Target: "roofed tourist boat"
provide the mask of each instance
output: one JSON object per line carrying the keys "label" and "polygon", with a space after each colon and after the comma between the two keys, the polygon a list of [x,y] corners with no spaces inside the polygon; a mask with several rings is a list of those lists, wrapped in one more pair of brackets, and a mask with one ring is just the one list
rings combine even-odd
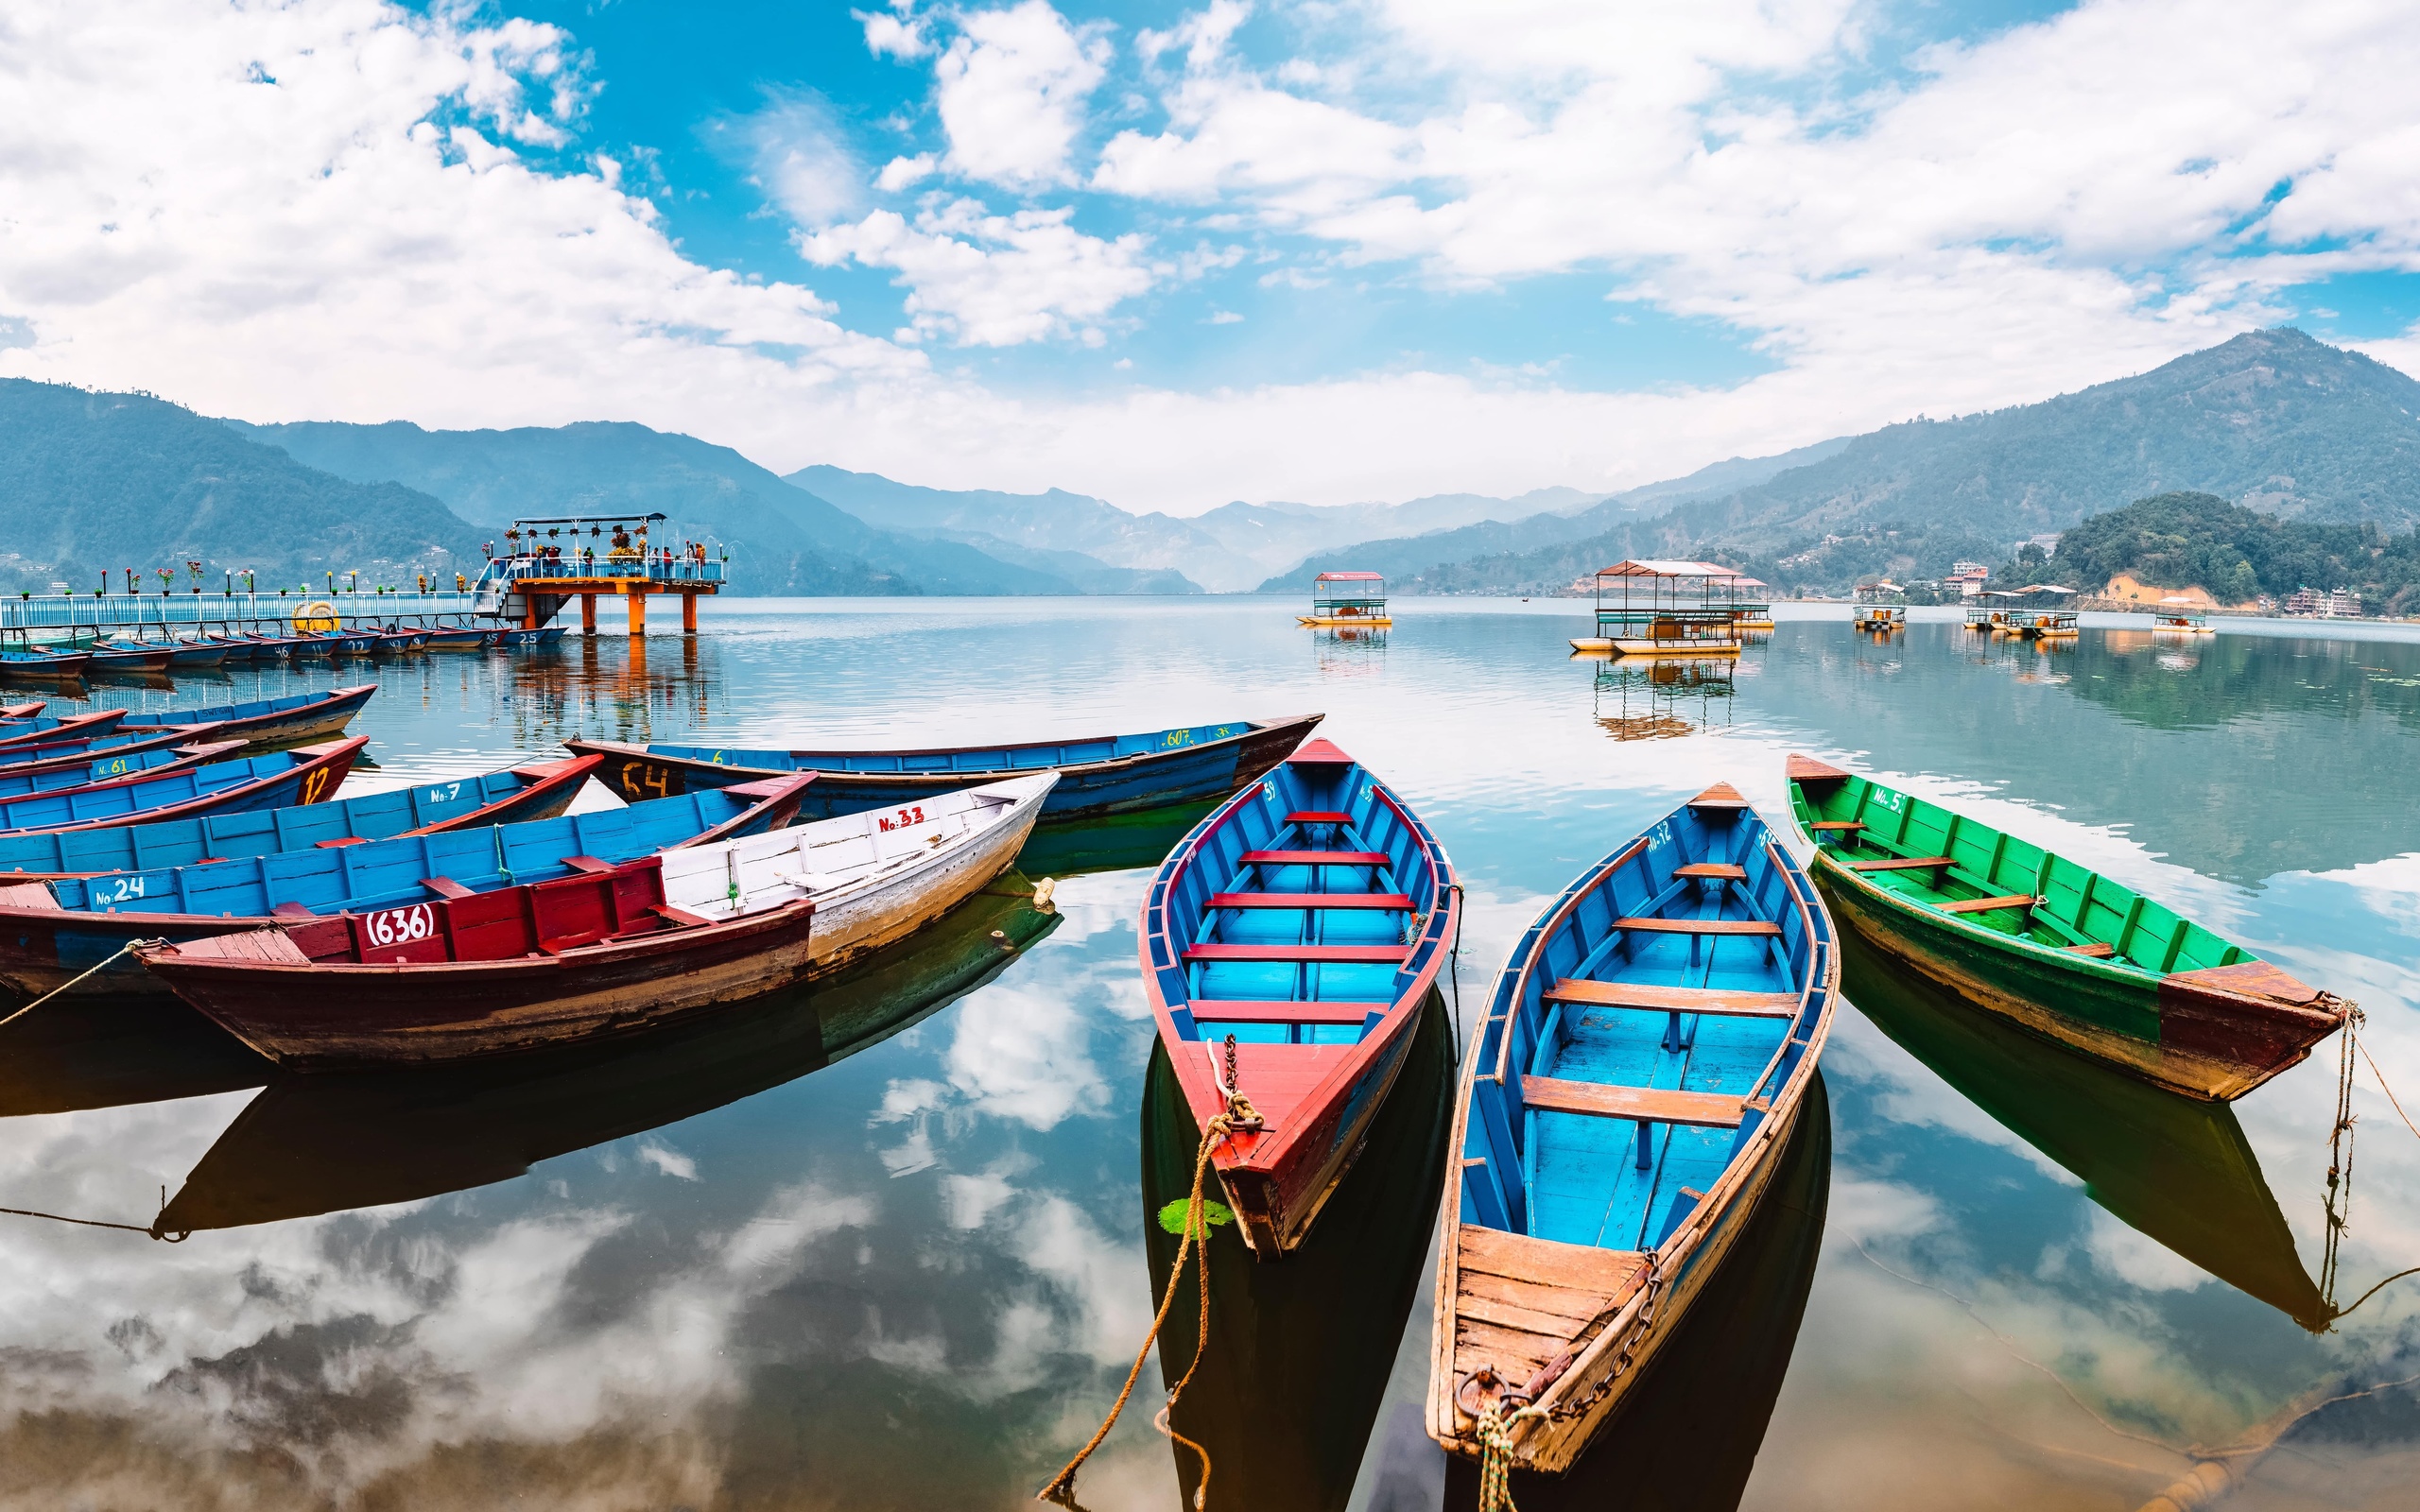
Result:
{"label": "roofed tourist boat", "polygon": [[1382,574],[1371,572],[1323,572],[1315,576],[1310,612],[1297,617],[1304,627],[1391,627]]}
{"label": "roofed tourist boat", "polygon": [[1794,818],[1815,850],[1814,874],[1842,923],[1898,962],[2003,1019],[2179,1092],[2210,1100],[2233,1100],[2307,1057],[2313,1046],[2344,1024],[2352,1005],[2310,986],[2149,898],[2066,858],[1936,804],[1811,759],[1792,755],[1787,767]]}
{"label": "roofed tourist boat", "polygon": [[1434,987],[1458,924],[1460,901],[1449,858],[1432,833],[1381,781],[1329,742],[1314,739],[1201,820],[1158,869],[1142,906],[1140,953],[1147,995],[1172,1067],[1199,1126],[1232,1120],[1210,1160],[1253,1256],[1274,1261],[1299,1246],[1351,1163],[1404,1061],[1419,1009]]}
{"label": "roofed tourist boat", "polygon": [[646,1029],[841,968],[939,919],[1011,868],[1056,777],[1048,772],[943,795],[911,816],[868,814],[662,852],[617,864],[578,853],[561,859],[569,875],[484,891],[438,874],[419,881],[420,896],[364,913],[279,921],[269,927],[168,944],[137,945],[135,954],[179,994],[267,1057],[289,1067],[435,1063],[518,1052]]}
{"label": "roofed tourist boat", "polygon": [[1323,716],[1314,714],[1266,721],[1240,721],[1150,731],[1016,744],[897,750],[770,749],[681,743],[633,744],[579,738],[564,742],[569,750],[605,757],[598,779],[616,795],[634,800],[805,771],[820,774],[804,811],[808,817],[828,817],[907,803],[954,789],[1051,769],[1061,776],[1045,807],[1046,824],[1221,798],[1257,780],[1305,739]]}
{"label": "roofed tourist boat", "polygon": [[1596,636],[1572,639],[1574,650],[1625,655],[1736,656],[1740,652],[1738,585],[1753,580],[1732,569],[1706,562],[1666,559],[1640,559],[1621,561],[1594,575]]}
{"label": "roofed tourist boat", "polygon": [[1757,1210],[1801,1114],[1838,999],[1839,957],[1831,924],[1809,882],[1753,808],[1727,783],[1709,788],[1584,872],[1530,924],[1502,972],[1464,1060],[1446,1178],[1427,1408],[1428,1433],[1449,1451],[1478,1457],[1492,1438],[1511,1468],[1556,1473],[1569,1468],[1621,1406]]}

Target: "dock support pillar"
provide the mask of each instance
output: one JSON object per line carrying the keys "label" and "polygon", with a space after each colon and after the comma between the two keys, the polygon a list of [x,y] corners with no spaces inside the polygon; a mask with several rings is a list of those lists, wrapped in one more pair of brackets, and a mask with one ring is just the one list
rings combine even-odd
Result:
{"label": "dock support pillar", "polygon": [[524,599],[525,605],[523,627],[527,629],[535,629],[540,627],[538,608],[535,594],[527,594]]}
{"label": "dock support pillar", "polygon": [[635,637],[642,637],[646,634],[647,593],[644,587],[631,589],[627,593],[629,634]]}
{"label": "dock support pillar", "polygon": [[683,606],[683,633],[693,638],[698,632],[698,595],[694,593],[683,593],[681,597]]}
{"label": "dock support pillar", "polygon": [[581,624],[583,637],[594,637],[596,633],[596,593],[580,593]]}

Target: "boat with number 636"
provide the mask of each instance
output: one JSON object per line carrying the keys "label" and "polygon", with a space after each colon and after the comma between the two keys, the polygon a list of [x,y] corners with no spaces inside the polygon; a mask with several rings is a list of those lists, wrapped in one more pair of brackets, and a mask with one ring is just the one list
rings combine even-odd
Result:
{"label": "boat with number 636", "polygon": [[1582,874],[1529,927],[1502,971],[1465,1057],[1452,1136],[1429,1380],[1427,1431],[1449,1452],[1503,1455],[1508,1467],[1557,1473],[1572,1466],[1632,1390],[1755,1213],[1797,1123],[1837,1002],[1840,965],[1831,925],[1808,881],[1751,806],[1727,784],[1709,788]]}

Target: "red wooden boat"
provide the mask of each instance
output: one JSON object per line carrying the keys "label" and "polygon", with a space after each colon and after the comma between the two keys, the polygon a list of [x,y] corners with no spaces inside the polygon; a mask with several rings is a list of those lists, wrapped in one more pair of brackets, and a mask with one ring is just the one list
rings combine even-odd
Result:
{"label": "red wooden boat", "polygon": [[198,745],[216,738],[212,726],[171,727],[95,737],[79,735],[60,739],[0,747],[0,776],[28,777],[82,766],[98,773],[94,780],[135,774],[138,765],[130,759],[167,747]]}
{"label": "red wooden boat", "polygon": [[615,866],[596,862],[575,876],[475,894],[431,878],[436,900],[359,915],[299,919],[267,929],[136,948],[138,958],[183,997],[284,1064],[310,1066],[317,1058],[296,1043],[322,1045],[338,1059],[367,1038],[381,1041],[385,1058],[433,1061],[504,1054],[648,1027],[701,1007],[742,999],[783,986],[806,971],[814,902],[799,897],[719,923],[665,902],[661,855]]}
{"label": "red wooden boat", "polygon": [[562,813],[603,760],[599,757],[577,757],[560,760],[531,763],[510,769],[513,776],[528,779],[529,786],[471,812],[436,821],[421,828],[400,832],[403,835],[418,835],[553,817]]}
{"label": "red wooden boat", "polygon": [[46,705],[46,700],[36,700],[27,703],[9,705],[0,705],[0,719],[13,720],[33,718],[41,715]]}
{"label": "red wooden boat", "polygon": [[1259,1119],[1220,1140],[1212,1162],[1255,1257],[1273,1261],[1296,1247],[1352,1162],[1406,1057],[1420,1005],[1433,989],[1460,915],[1451,864],[1435,837],[1380,781],[1326,740],[1313,740],[1207,816],[1165,862],[1148,892],[1139,925],[1142,971],[1164,1046],[1198,1123],[1205,1127],[1243,1098]]}
{"label": "red wooden boat", "polygon": [[0,748],[78,737],[95,737],[113,731],[126,716],[127,711],[112,709],[57,717],[36,714],[0,726]]}

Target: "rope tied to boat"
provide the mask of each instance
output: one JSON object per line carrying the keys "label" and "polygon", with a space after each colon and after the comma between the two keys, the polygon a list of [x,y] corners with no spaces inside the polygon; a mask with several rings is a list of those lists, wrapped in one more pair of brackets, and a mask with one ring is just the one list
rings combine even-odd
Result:
{"label": "rope tied to boat", "polygon": [[2352,1110],[2351,1099],[2359,1057],[2367,1054],[2359,1044],[2359,1032],[2365,1020],[2360,1007],[2348,1004],[2340,1043],[2340,1072],[2334,1118],[2329,1140],[2331,1155],[2324,1198],[2325,1232],[2319,1290],[2330,1318],[2342,1315],[2334,1304],[2342,1238],[2349,1227],[2356,1117]]}
{"label": "rope tied to boat", "polygon": [[1216,1077],[1224,1102],[1222,1111],[1206,1122],[1197,1154],[1177,1252],[1161,1302],[1115,1403],[1095,1434],[1057,1475],[1037,1493],[1036,1499],[1073,1508],[1077,1472],[1104,1440],[1130,1400],[1181,1288],[1188,1258],[1193,1258],[1198,1280],[1199,1307],[1195,1355],[1152,1418],[1154,1429],[1194,1452],[1201,1466],[1192,1503],[1197,1512],[1203,1510],[1213,1467],[1206,1448],[1177,1432],[1172,1425],[1172,1410],[1198,1369],[1206,1349],[1210,1300],[1207,1249],[1211,1229],[1203,1189],[1217,1146],[1234,1134],[1260,1130],[1265,1123],[1236,1085],[1236,1039],[1231,1033],[1224,1040],[1224,1077]]}
{"label": "rope tied to boat", "polygon": [[1477,1505],[1478,1512],[1518,1512],[1512,1494],[1510,1480],[1513,1451],[1511,1434],[1513,1425],[1524,1418],[1547,1417],[1546,1410],[1527,1403],[1507,1413],[1502,1410],[1502,1397],[1489,1401],[1480,1410],[1474,1432],[1482,1449]]}
{"label": "rope tied to boat", "polygon": [[0,1020],[0,1028],[5,1026],[99,972],[122,957],[144,946],[167,946],[170,942],[164,938],[140,938],[129,940],[116,951],[88,970]]}

